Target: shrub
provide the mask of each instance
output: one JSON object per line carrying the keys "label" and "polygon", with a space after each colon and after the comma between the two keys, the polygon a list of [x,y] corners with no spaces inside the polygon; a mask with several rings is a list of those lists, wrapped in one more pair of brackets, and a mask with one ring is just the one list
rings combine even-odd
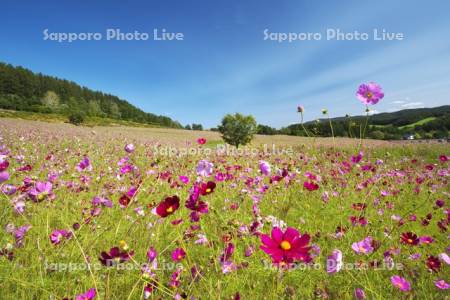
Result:
{"label": "shrub", "polygon": [[83,113],[81,112],[75,112],[69,115],[69,121],[70,123],[78,126],[79,125],[84,122],[85,117]]}

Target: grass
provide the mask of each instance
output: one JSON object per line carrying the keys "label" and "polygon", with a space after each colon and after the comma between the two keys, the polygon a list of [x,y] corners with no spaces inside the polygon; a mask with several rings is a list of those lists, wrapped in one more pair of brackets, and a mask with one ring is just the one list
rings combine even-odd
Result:
{"label": "grass", "polygon": [[[68,117],[64,115],[53,113],[43,113],[35,112],[19,111],[0,109],[0,118],[14,118],[18,119],[36,121],[40,121],[52,123],[68,123]],[[158,124],[147,124],[130,121],[99,117],[88,116],[83,123],[83,126],[89,127],[100,126],[127,126],[131,127],[152,128],[157,128],[162,127]]]}
{"label": "grass", "polygon": [[414,123],[406,125],[399,127],[401,129],[410,128],[414,128],[416,126],[422,125],[427,123],[436,119],[436,117],[428,117]]}
{"label": "grass", "polygon": [[[258,154],[226,155],[213,153],[186,156],[161,154],[163,147],[196,147],[196,138],[207,138],[207,147],[213,149],[221,144],[218,133],[151,128],[109,127],[78,127],[62,123],[49,123],[0,118],[1,151],[8,150],[9,172],[11,177],[6,183],[24,187],[13,195],[0,194],[0,248],[13,247],[13,260],[0,256],[1,299],[60,299],[80,294],[91,288],[97,288],[97,299],[142,299],[145,286],[150,282],[136,266],[147,261],[146,254],[151,245],[158,253],[159,269],[155,271],[155,287],[149,299],[169,299],[178,294],[199,299],[231,299],[238,293],[242,299],[310,299],[314,298],[351,299],[355,288],[363,288],[368,299],[416,298],[421,299],[445,299],[446,292],[435,288],[433,280],[449,278],[448,266],[443,263],[438,272],[430,272],[425,265],[426,256],[443,253],[448,245],[447,233],[440,230],[436,222],[446,218],[443,209],[435,206],[436,199],[443,199],[448,203],[448,162],[440,162],[439,156],[449,151],[446,145],[394,143],[366,140],[363,145],[364,157],[358,164],[351,164],[351,156],[359,153],[358,142],[350,139],[336,139],[337,149],[330,140],[280,136],[257,136],[250,147],[259,150]],[[310,266],[284,272],[270,266],[270,257],[259,249],[261,243],[258,236],[247,231],[256,220],[262,224],[258,231],[269,234],[273,224],[270,215],[311,236],[311,244],[321,247]],[[209,212],[201,215],[199,222],[191,222],[185,203],[195,180],[216,182],[217,186],[213,193],[199,197],[209,205]],[[97,262],[100,253],[120,244],[121,239],[134,251],[133,261],[122,265],[133,270],[104,267]],[[50,174],[58,174],[53,180],[54,200],[32,201],[26,196],[36,181],[47,181]],[[393,257],[394,262],[403,266],[402,270],[353,269],[355,265],[384,260],[384,251],[399,249]],[[178,195],[181,200],[180,208],[167,218],[160,218],[150,211],[169,195]],[[334,248],[342,251],[346,268],[333,275],[327,274],[325,267],[326,258]],[[356,254],[351,248],[351,244],[369,235],[380,242],[380,248],[368,255]],[[182,266],[179,286],[173,289],[169,283],[176,268],[169,255],[177,247],[185,248],[187,255],[177,266]],[[428,245],[410,246],[399,243],[401,233],[409,231],[433,237],[434,242]],[[237,269],[224,275],[219,259],[226,244],[230,240],[236,247],[230,259]],[[17,246],[13,235],[4,230],[8,224],[32,226],[23,239],[23,247]],[[260,159],[270,163],[273,175],[286,168],[288,175],[280,181],[274,181],[259,172],[258,166]],[[202,158],[214,163],[214,174],[206,179],[196,174],[197,164]],[[73,230],[73,237],[54,246],[48,236],[56,229]],[[388,279],[393,275],[401,275],[411,283],[412,291],[405,293],[395,288]],[[100,213],[92,215],[93,206],[91,200],[96,196],[108,197],[113,203],[112,208],[102,207]],[[319,176],[317,192],[303,189],[307,171]],[[121,208],[117,200],[133,186],[139,188],[127,207]],[[85,154],[92,162],[92,171],[77,172],[76,167]],[[126,155],[134,171],[122,175],[118,163]],[[365,226],[351,226],[349,216],[364,216],[369,223]],[[275,154],[262,151],[265,144],[293,151]],[[22,197],[25,202],[25,213],[17,214],[12,206]],[[126,143],[134,143],[137,149],[129,155],[123,149]],[[338,225],[347,230],[339,240],[334,236]],[[213,176],[219,173],[230,174],[227,180],[219,181]],[[420,223],[430,212],[433,216],[428,227]],[[207,244],[196,244],[200,233],[208,238]],[[364,203],[367,207],[362,211],[353,209],[354,203]],[[194,281],[190,273],[194,266],[201,275]],[[393,215],[401,216],[406,222],[402,225],[392,219]],[[185,185],[178,179],[180,175],[189,177],[190,183]],[[18,171],[19,167],[28,164],[33,168],[29,171]],[[418,260],[408,259],[414,252],[423,256]],[[33,180],[29,188],[22,182],[26,178]],[[249,246],[254,249],[251,256],[244,255]],[[417,221],[408,221],[411,214],[417,215]],[[75,222],[82,226],[76,230],[71,229]],[[421,184],[416,184],[416,177],[425,179]],[[178,226],[171,224],[175,220],[183,220]],[[81,267],[89,262],[92,270]],[[144,216],[135,212],[140,206]],[[362,166],[373,166],[364,172]],[[254,204],[260,212],[255,216]]]}

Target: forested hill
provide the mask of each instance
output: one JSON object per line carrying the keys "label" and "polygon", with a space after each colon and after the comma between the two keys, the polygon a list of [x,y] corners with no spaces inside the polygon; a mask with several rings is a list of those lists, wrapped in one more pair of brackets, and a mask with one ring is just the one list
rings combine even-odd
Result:
{"label": "forested hill", "polygon": [[181,128],[181,124],[168,117],[147,113],[116,96],[93,90],[79,85],[73,82],[66,80],[44,75],[40,73],[34,73],[27,69],[0,62],[0,108],[13,110],[39,112],[42,113],[55,113],[67,115],[74,113],[81,113],[87,116],[98,117],[102,117],[167,127]]}
{"label": "forested hill", "polygon": [[[400,139],[412,135],[417,139],[445,138],[448,137],[450,129],[450,105],[440,106],[441,107],[427,108],[407,109],[389,113],[382,113],[373,115],[369,117],[365,136],[377,139]],[[366,120],[367,116],[347,116],[343,117],[333,118],[329,120],[325,118],[314,121],[307,122],[303,125],[307,130],[312,132],[316,135],[325,137],[330,136],[359,136],[361,129],[365,127]],[[279,133],[291,135],[306,135],[302,124],[294,124],[279,130]],[[333,127],[333,132],[331,131],[330,120]]]}

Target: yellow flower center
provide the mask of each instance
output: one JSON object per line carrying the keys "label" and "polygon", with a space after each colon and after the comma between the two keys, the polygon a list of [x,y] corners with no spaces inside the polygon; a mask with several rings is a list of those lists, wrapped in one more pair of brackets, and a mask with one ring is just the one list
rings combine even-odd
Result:
{"label": "yellow flower center", "polygon": [[208,187],[206,190],[206,193],[210,193],[211,191],[210,187],[209,189]]}
{"label": "yellow flower center", "polygon": [[366,97],[368,98],[372,98],[373,95],[372,92],[367,92]]}
{"label": "yellow flower center", "polygon": [[408,239],[407,242],[409,243],[413,243],[413,240],[412,239]]}
{"label": "yellow flower center", "polygon": [[173,207],[171,206],[167,208],[166,211],[166,212],[170,213],[173,212]]}
{"label": "yellow flower center", "polygon": [[363,246],[359,246],[359,251],[365,253],[366,251],[366,250]]}
{"label": "yellow flower center", "polygon": [[125,241],[124,240],[120,240],[122,241],[119,241],[119,245],[122,250],[126,251],[130,248],[129,247]]}
{"label": "yellow flower center", "polygon": [[283,250],[289,250],[291,249],[291,245],[288,241],[284,240],[285,241],[282,241],[280,245]]}

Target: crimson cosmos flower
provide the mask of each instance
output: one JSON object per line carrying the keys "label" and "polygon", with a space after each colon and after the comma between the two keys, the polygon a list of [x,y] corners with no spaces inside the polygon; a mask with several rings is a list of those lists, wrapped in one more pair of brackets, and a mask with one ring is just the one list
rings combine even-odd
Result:
{"label": "crimson cosmos flower", "polygon": [[284,233],[277,227],[273,227],[270,237],[264,234],[261,235],[261,240],[262,244],[259,248],[271,256],[273,263],[291,263],[295,261],[310,262],[312,259],[309,253],[311,247],[307,246],[310,240],[310,236],[306,234],[301,235],[295,228],[288,227]]}
{"label": "crimson cosmos flower", "polygon": [[406,244],[413,246],[418,245],[420,240],[419,239],[417,235],[412,232],[406,232],[401,235],[401,243]]}
{"label": "crimson cosmos flower", "polygon": [[119,247],[112,247],[109,252],[105,252],[105,251],[101,252],[101,254],[99,258],[99,260],[103,265],[108,266],[112,266],[116,264],[125,262],[130,260],[134,253],[133,251],[127,252],[129,251],[121,251]]}
{"label": "crimson cosmos flower", "polygon": [[164,218],[172,214],[179,208],[180,204],[180,200],[178,196],[174,195],[175,196],[165,198],[156,208],[156,212],[159,216]]}
{"label": "crimson cosmos flower", "polygon": [[208,183],[204,183],[200,186],[200,190],[199,191],[201,195],[207,195],[213,192],[216,186],[215,182],[211,181],[206,182]]}
{"label": "crimson cosmos flower", "polygon": [[430,257],[429,255],[426,261],[426,264],[429,270],[433,271],[431,272],[435,272],[439,271],[440,267],[441,267],[441,263],[437,257],[431,255]]}

